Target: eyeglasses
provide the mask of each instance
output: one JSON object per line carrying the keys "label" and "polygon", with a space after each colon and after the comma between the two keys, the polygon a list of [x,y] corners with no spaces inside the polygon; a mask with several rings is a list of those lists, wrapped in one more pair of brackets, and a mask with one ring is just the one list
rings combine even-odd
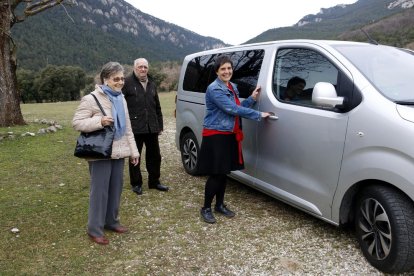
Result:
{"label": "eyeglasses", "polygon": [[116,82],[123,81],[126,79],[123,77],[114,77],[116,78],[112,78],[112,81]]}

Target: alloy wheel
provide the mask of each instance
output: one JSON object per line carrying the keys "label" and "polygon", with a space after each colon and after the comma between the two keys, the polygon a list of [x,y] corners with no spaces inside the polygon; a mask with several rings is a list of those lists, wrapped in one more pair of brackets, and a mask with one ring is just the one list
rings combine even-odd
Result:
{"label": "alloy wheel", "polygon": [[361,216],[358,222],[358,226],[362,232],[361,240],[365,244],[369,254],[374,258],[378,260],[382,260],[386,258],[389,254],[391,249],[392,243],[392,237],[390,221],[387,214],[384,209],[382,205],[376,200],[372,198],[366,198],[361,204],[360,208]]}

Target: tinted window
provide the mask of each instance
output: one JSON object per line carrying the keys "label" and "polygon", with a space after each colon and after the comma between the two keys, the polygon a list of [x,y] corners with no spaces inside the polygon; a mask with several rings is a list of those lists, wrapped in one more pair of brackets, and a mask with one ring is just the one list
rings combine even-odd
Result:
{"label": "tinted window", "polygon": [[[291,48],[289,49],[283,49],[278,51],[275,62],[273,78],[273,93],[277,99],[294,104],[308,105],[312,105],[312,101],[311,101],[313,88],[317,82],[328,82],[337,87],[338,77],[338,71],[334,65],[325,57],[315,51],[307,49],[301,49]],[[295,80],[299,79],[304,81],[304,87],[292,89],[287,89],[288,84],[290,79]],[[292,84],[289,88],[293,88]]]}
{"label": "tinted window", "polygon": [[[224,53],[224,54],[229,56],[233,62],[234,69],[233,76],[231,81],[237,84],[241,99],[242,98],[247,98],[256,87],[264,54],[264,50],[246,50],[248,51],[243,51]],[[205,93],[208,85],[215,80],[217,76],[213,68],[215,58],[221,54],[214,54],[212,55],[208,55],[197,57],[190,61],[187,66],[183,84],[183,89],[192,92]]]}
{"label": "tinted window", "polygon": [[216,75],[213,68],[215,55],[208,55],[197,57],[190,61],[187,66],[184,78],[183,89],[188,91],[195,92],[205,93],[207,86],[215,79]]}

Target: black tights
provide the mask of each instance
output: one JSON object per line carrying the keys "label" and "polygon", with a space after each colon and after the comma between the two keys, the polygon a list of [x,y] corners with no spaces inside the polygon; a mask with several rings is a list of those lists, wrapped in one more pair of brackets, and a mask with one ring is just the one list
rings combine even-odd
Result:
{"label": "black tights", "polygon": [[216,197],[216,206],[222,205],[224,202],[224,197],[226,186],[226,174],[216,174],[214,175],[210,175],[206,182],[205,189],[204,209],[205,208],[211,208],[211,205],[215,195]]}

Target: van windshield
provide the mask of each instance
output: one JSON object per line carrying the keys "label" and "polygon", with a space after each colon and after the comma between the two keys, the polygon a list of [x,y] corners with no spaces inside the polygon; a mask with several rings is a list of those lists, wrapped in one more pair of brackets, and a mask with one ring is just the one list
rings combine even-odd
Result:
{"label": "van windshield", "polygon": [[386,97],[398,103],[410,103],[414,102],[414,52],[389,46],[377,45],[332,45],[341,53],[354,64],[377,89]]}

